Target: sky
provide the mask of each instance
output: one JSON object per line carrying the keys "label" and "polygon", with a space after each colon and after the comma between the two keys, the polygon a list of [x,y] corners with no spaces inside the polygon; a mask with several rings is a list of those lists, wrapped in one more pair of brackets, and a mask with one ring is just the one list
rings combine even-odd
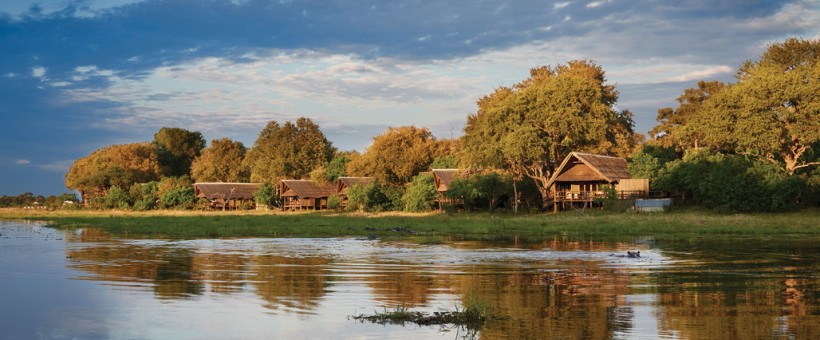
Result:
{"label": "sky", "polygon": [[658,108],[675,107],[677,97],[700,80],[732,81],[737,68],[746,60],[756,60],[769,44],[791,38],[820,39],[820,0],[765,1],[745,0],[691,0],[669,1],[635,0],[538,1],[466,0],[431,1],[343,0],[308,1],[290,0],[3,0],[0,7],[0,196],[30,192],[47,195],[65,193],[64,175],[74,161],[106,145],[149,141],[161,127],[180,127],[201,132],[208,141],[226,137],[241,141],[250,148],[266,122],[311,117],[339,150],[365,150],[373,138],[392,126],[414,125],[428,128],[439,138],[460,137],[468,114],[476,112],[476,100],[501,86],[510,86],[528,77],[530,68],[588,58],[604,68],[608,80],[621,93],[616,108],[633,111],[636,131],[646,133],[654,126]]}

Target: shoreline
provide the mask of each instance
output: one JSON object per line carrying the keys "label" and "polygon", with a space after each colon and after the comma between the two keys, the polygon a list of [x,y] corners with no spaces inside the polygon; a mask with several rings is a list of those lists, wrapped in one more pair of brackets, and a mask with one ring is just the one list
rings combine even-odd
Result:
{"label": "shoreline", "polygon": [[547,239],[625,241],[643,237],[651,237],[657,241],[677,241],[707,239],[730,239],[738,237],[762,239],[799,239],[820,240],[820,210],[812,209],[787,213],[723,214],[708,211],[686,210],[652,214],[568,211],[557,214],[466,213],[447,214],[439,212],[419,213],[292,212],[250,211],[211,212],[163,210],[143,212],[122,211],[64,210],[51,211],[16,209],[0,209],[0,220],[43,220],[48,226],[62,229],[95,228],[116,235],[143,237],[181,239],[251,237],[364,237],[384,239],[411,238],[432,241],[449,237],[482,240],[499,240],[512,239],[535,242]]}

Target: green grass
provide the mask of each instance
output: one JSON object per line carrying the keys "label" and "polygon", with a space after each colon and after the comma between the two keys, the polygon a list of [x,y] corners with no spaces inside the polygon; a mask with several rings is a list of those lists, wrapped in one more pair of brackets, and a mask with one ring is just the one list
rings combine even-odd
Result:
{"label": "green grass", "polygon": [[589,210],[584,213],[572,211],[555,214],[532,214],[524,215],[479,213],[437,214],[342,214],[326,212],[299,213],[231,212],[226,213],[161,211],[140,213],[109,211],[29,211],[0,209],[0,219],[42,220],[57,228],[98,228],[113,234],[133,237],[196,238],[235,237],[332,237],[411,238],[423,243],[438,243],[454,237],[475,240],[518,240],[524,242],[558,238],[569,240],[628,240],[649,235],[656,240],[682,240],[721,237],[743,237],[765,239],[800,238],[820,239],[820,210],[815,209],[792,213],[726,214],[693,210],[654,214],[616,213]]}
{"label": "green grass", "polygon": [[457,307],[453,310],[436,312],[429,314],[411,310],[404,306],[399,306],[392,310],[388,310],[385,308],[383,312],[376,312],[371,315],[367,315],[363,314],[352,316],[352,319],[359,321],[364,321],[381,324],[396,324],[403,325],[407,323],[413,323],[424,326],[435,325],[448,325],[465,327],[470,330],[478,330],[486,321],[503,319],[504,318],[493,313],[493,309],[486,303],[476,299],[474,294],[469,293],[466,297],[466,301],[462,309]]}

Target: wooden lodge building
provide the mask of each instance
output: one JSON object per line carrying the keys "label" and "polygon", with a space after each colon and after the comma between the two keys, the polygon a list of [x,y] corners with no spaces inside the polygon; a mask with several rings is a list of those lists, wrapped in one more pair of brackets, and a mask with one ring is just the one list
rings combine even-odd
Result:
{"label": "wooden lodge building", "polygon": [[605,197],[607,188],[614,189],[619,199],[625,199],[639,197],[647,197],[649,193],[649,179],[633,179],[627,168],[627,161],[622,158],[576,152],[572,152],[567,156],[556,170],[547,185],[549,196],[547,200],[547,206],[552,205],[554,210],[577,206],[591,206],[595,199]]}
{"label": "wooden lodge building", "polygon": [[446,193],[449,189],[451,183],[458,177],[460,170],[458,169],[432,169],[432,172],[436,189],[439,195],[438,198],[439,207],[441,207],[441,204],[458,204],[463,202],[458,202],[454,199],[448,198],[446,197]]}
{"label": "wooden lodge building", "polygon": [[333,185],[321,185],[309,180],[281,180],[278,186],[278,190],[283,210],[318,210],[327,209],[328,197],[337,193]]}
{"label": "wooden lodge building", "polygon": [[254,200],[253,193],[262,186],[258,183],[235,183],[213,182],[203,182],[201,183],[194,183],[195,196],[198,198],[204,198],[208,200],[208,204],[205,208],[210,209],[233,210],[237,209],[244,204],[254,206]]}

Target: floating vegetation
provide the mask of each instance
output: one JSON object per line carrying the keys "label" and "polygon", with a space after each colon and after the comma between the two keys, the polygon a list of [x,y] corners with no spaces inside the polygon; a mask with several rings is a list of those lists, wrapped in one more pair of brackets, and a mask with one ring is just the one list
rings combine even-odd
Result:
{"label": "floating vegetation", "polygon": [[463,309],[456,308],[451,311],[438,311],[431,314],[417,311],[412,311],[405,306],[398,306],[393,310],[389,310],[385,308],[383,312],[376,312],[371,315],[360,314],[352,316],[352,319],[363,322],[369,322],[381,324],[389,324],[404,325],[410,323],[422,326],[431,326],[435,325],[463,327],[471,331],[478,331],[484,323],[491,320],[499,320],[504,318],[494,314],[493,309],[485,303],[481,302],[476,299],[474,294],[467,294]]}

